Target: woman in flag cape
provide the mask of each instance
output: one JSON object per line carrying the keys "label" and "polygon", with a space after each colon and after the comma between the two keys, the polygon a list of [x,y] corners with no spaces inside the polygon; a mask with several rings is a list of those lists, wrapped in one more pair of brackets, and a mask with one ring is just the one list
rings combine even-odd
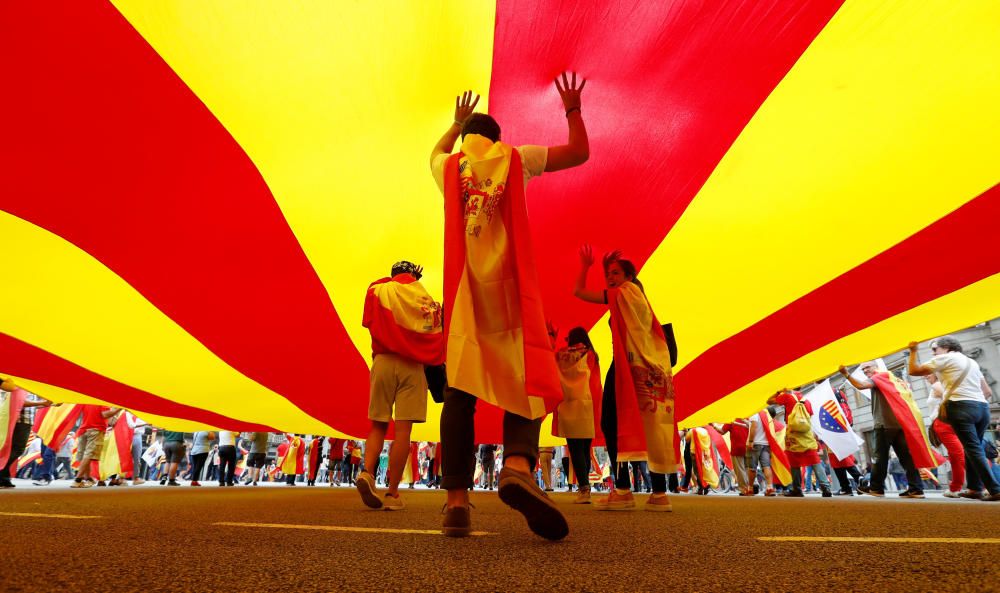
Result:
{"label": "woman in flag cape", "polygon": [[[638,280],[636,267],[618,251],[607,254],[603,260],[606,289],[598,291],[586,289],[587,274],[594,261],[591,247],[585,244],[580,250],[581,269],[576,284],[575,295],[585,301],[608,305],[611,315],[610,321],[614,356],[612,364],[614,371],[613,393],[606,384],[602,412],[602,427],[612,465],[626,461],[647,461],[651,473],[653,493],[647,501],[645,508],[652,511],[672,511],[667,494],[666,474],[676,471],[674,408],[674,393],[669,352],[665,336]],[[625,510],[635,508],[627,471],[616,470],[615,488],[607,496],[595,502],[597,510]]]}
{"label": "woman in flag cape", "polygon": [[566,338],[567,346],[557,351],[556,356],[564,398],[553,414],[552,431],[554,436],[566,438],[572,468],[579,485],[578,493],[574,503],[581,504],[590,504],[589,466],[591,459],[591,447],[600,425],[601,382],[598,358],[586,330],[582,327],[576,327],[570,330]]}

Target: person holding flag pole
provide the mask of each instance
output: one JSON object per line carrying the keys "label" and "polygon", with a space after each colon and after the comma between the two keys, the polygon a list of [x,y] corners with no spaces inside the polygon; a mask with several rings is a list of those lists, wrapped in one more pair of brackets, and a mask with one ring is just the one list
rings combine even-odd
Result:
{"label": "person holding flag pole", "polygon": [[888,371],[879,371],[874,362],[865,362],[860,366],[868,380],[861,381],[851,375],[843,364],[838,370],[857,390],[868,389],[871,393],[871,404],[876,444],[875,459],[869,486],[859,488],[860,492],[877,497],[884,497],[884,486],[889,460],[889,447],[894,450],[906,473],[908,486],[899,496],[905,498],[925,498],[919,467],[932,468],[937,466],[924,426],[922,416],[906,383]]}

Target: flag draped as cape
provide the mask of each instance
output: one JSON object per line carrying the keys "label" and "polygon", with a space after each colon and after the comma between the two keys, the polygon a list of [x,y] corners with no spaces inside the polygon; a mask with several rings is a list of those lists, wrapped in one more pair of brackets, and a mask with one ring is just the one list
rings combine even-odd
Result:
{"label": "flag draped as cape", "polygon": [[[99,459],[100,477],[101,481],[112,475],[117,475],[121,477],[131,476],[134,470],[134,465],[132,453],[132,445],[134,429],[130,428],[123,414],[119,414],[112,430],[106,432],[102,451]],[[197,475],[193,479],[197,479]]]}
{"label": "flag draped as cape", "polygon": [[11,452],[13,432],[27,395],[26,391],[16,387],[4,400],[0,405],[0,467],[4,466],[9,458]]}
{"label": "flag draped as cape", "polygon": [[697,474],[702,488],[716,488],[719,484],[719,472],[718,461],[713,448],[711,435],[705,427],[697,427],[692,430],[693,435],[692,442],[692,454],[694,458],[693,462],[699,466]]}
{"label": "flag draped as cape", "polygon": [[564,399],[558,406],[553,415],[552,434],[558,437],[580,439],[595,439],[591,446],[600,446],[604,443],[600,429],[600,407],[602,399],[601,375],[596,355],[590,349],[583,348],[566,348],[556,352],[556,357]]}
{"label": "flag draped as cape", "polygon": [[444,361],[444,337],[440,304],[434,301],[423,285],[408,274],[399,274],[392,278],[383,278],[371,284],[368,289],[364,307],[363,326],[371,332],[373,354],[392,353],[425,365],[441,365]]}
{"label": "flag draped as cape", "polygon": [[611,325],[615,370],[615,393],[618,429],[618,461],[648,460],[650,472],[669,473],[676,471],[676,430],[674,422],[674,392],[669,353],[663,331],[644,294],[635,283],[628,282],[606,292],[611,315]]}
{"label": "flag draped as cape", "polygon": [[928,439],[920,410],[913,399],[912,393],[906,383],[891,373],[883,371],[874,374],[871,378],[875,385],[884,396],[902,431],[916,468],[937,468],[939,464],[935,458],[933,450]]}
{"label": "flag draped as cape", "polygon": [[774,421],[766,411],[761,411],[758,415],[760,420],[760,424],[765,433],[769,445],[771,456],[771,467],[774,478],[777,482],[784,486],[790,484],[792,479],[790,469],[791,467],[784,448],[784,440],[783,435],[779,435],[775,429]]}
{"label": "flag draped as cape", "polygon": [[278,468],[284,475],[297,475],[303,473],[303,469],[305,450],[302,438],[294,435],[286,444],[288,445],[278,463]]}
{"label": "flag draped as cape", "polygon": [[460,151],[447,159],[444,169],[445,229],[444,297],[448,384],[508,411],[532,419],[542,417],[555,408],[562,396],[558,375],[547,332],[533,254],[525,200],[522,166],[518,152],[502,142],[493,143],[478,134],[466,135]]}

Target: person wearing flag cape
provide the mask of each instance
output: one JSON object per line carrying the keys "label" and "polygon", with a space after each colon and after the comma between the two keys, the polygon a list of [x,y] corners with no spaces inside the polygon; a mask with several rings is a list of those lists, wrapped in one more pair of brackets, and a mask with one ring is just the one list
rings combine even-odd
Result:
{"label": "person wearing flag cape", "polygon": [[614,369],[613,392],[606,384],[601,423],[612,468],[616,468],[615,487],[607,496],[593,501],[596,510],[630,510],[636,506],[630,486],[628,472],[616,464],[628,461],[647,461],[651,476],[652,492],[644,508],[650,511],[671,511],[672,507],[667,494],[666,474],[676,471],[677,456],[677,434],[674,422],[675,400],[669,351],[664,333],[638,279],[635,265],[616,250],[603,257],[606,290],[591,290],[586,288],[587,275],[594,262],[592,248],[585,244],[579,251],[581,266],[574,293],[580,300],[609,306],[611,316],[610,321],[614,356],[611,365]]}
{"label": "person wearing flag cape", "polygon": [[871,409],[874,425],[875,443],[874,462],[869,485],[857,488],[861,493],[877,497],[884,497],[884,486],[888,468],[890,446],[894,451],[906,473],[908,488],[898,496],[905,498],[925,498],[918,468],[932,468],[937,466],[924,426],[922,416],[906,383],[888,371],[879,371],[875,362],[865,362],[860,366],[867,380],[862,381],[850,375],[845,366],[841,365],[838,371],[857,389],[871,389]]}
{"label": "person wearing flag cape", "polygon": [[45,407],[51,405],[50,401],[39,398],[18,387],[12,379],[0,379],[0,405],[0,488],[15,488],[11,478],[11,470],[25,449],[33,424],[32,412],[34,407]]}
{"label": "person wearing flag cape", "polygon": [[[413,424],[426,422],[428,386],[424,366],[436,366],[444,363],[444,338],[441,308],[419,281],[423,272],[423,267],[404,260],[394,263],[390,269],[391,275],[373,282],[367,291],[362,325],[370,331],[373,356],[371,374],[368,417],[372,424],[365,445],[365,470],[360,472],[355,484],[364,504],[372,509],[401,510],[405,505],[397,492],[410,451],[410,436]],[[373,473],[378,466],[390,421],[395,421],[395,434],[388,453],[387,472],[388,489],[383,498],[377,495]]]}
{"label": "person wearing flag cape", "polygon": [[[547,336],[527,216],[525,186],[531,178],[583,164],[589,157],[589,146],[581,112],[580,95],[587,81],[564,75],[555,83],[563,103],[568,124],[568,143],[560,146],[512,146],[500,141],[500,126],[490,115],[473,113],[480,98],[469,91],[456,98],[453,123],[434,147],[429,160],[433,176],[444,197],[445,223],[444,290],[447,382],[441,419],[441,441],[444,451],[442,485],[448,492],[443,531],[448,536],[467,536],[471,531],[468,492],[473,483],[476,402],[480,399],[503,409],[504,466],[499,478],[498,493],[501,500],[524,515],[532,532],[555,541],[568,535],[568,524],[556,505],[538,488],[531,475],[537,460],[541,420],[556,407],[562,396],[555,360]],[[463,140],[458,153],[449,154],[460,134]]]}

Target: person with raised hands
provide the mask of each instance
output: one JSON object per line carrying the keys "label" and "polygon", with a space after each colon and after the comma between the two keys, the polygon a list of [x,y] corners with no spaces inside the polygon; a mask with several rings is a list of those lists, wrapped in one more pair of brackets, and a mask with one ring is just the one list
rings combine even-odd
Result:
{"label": "person with raised hands", "polygon": [[614,355],[603,395],[601,425],[615,477],[615,486],[608,496],[593,501],[596,510],[630,510],[636,507],[630,485],[626,461],[647,461],[651,476],[652,492],[644,508],[650,511],[671,511],[672,507],[667,494],[666,474],[676,471],[677,457],[677,435],[674,422],[675,400],[669,351],[663,330],[645,294],[635,265],[619,251],[608,252],[602,260],[606,287],[601,290],[587,289],[587,276],[594,262],[591,245],[583,245],[579,251],[581,267],[573,294],[584,301],[608,306]]}
{"label": "person with raised hands", "polygon": [[[581,93],[587,81],[565,73],[554,84],[563,104],[568,127],[568,143],[551,147],[529,145],[514,147],[502,141],[500,124],[489,115],[474,112],[480,98],[469,90],[456,99],[453,121],[431,151],[430,162],[433,177],[444,196],[445,222],[444,290],[447,383],[441,419],[441,442],[444,452],[442,485],[448,492],[443,531],[448,536],[464,536],[472,532],[468,492],[473,482],[476,401],[482,399],[503,409],[504,466],[498,479],[499,498],[524,516],[532,532],[551,540],[563,539],[569,531],[565,517],[533,480],[532,473],[537,460],[541,421],[563,397],[556,366],[546,330],[527,216],[525,187],[533,177],[581,165],[589,159],[589,146],[581,109]],[[460,135],[462,140],[458,153],[450,154]]]}

